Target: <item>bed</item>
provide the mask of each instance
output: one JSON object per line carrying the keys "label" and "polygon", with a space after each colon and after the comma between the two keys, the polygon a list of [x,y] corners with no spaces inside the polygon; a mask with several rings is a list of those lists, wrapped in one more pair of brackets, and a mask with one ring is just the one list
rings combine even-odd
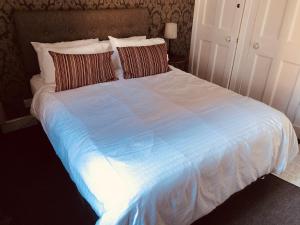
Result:
{"label": "bed", "polygon": [[[97,225],[187,225],[207,214],[236,192],[242,189],[262,176],[271,173],[281,173],[298,152],[297,138],[290,122],[284,114],[264,104],[240,95],[177,69],[171,66],[171,71],[153,76],[127,80],[121,80],[87,86],[76,89],[56,93],[53,85],[41,85],[35,92],[32,105],[32,112],[40,121],[58,156],[83,197],[87,200],[99,217]],[[37,71],[29,70],[32,74]]]}

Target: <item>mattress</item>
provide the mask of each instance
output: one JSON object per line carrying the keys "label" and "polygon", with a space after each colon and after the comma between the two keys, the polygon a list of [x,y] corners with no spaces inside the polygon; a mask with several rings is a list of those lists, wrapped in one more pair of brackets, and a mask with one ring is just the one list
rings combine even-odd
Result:
{"label": "mattress", "polygon": [[39,119],[57,154],[83,197],[87,200],[99,217],[96,225],[187,225],[207,214],[235,193],[265,174],[282,172],[289,161],[295,157],[298,151],[297,139],[292,125],[284,114],[264,104],[247,97],[242,96],[189,74],[173,68],[170,72],[148,77],[104,83],[56,93],[54,87],[44,86],[33,96],[32,113]]}

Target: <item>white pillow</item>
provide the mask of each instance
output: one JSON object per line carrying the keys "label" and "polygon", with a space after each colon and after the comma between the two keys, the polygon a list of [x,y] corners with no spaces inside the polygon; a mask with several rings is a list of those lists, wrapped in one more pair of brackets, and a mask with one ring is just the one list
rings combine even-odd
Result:
{"label": "white pillow", "polygon": [[81,46],[93,43],[95,43],[99,42],[99,39],[97,38],[95,39],[78,40],[74,41],[66,42],[48,43],[32,42],[31,43],[32,45],[37,54],[39,66],[40,68],[41,76],[44,77],[43,72],[42,63],[43,59],[41,54],[43,48],[67,48]]}
{"label": "white pillow", "polygon": [[115,69],[122,69],[122,68],[119,56],[117,49],[117,47],[126,47],[145,46],[149,46],[154,45],[161,44],[165,43],[165,40],[162,38],[141,39],[140,40],[126,39],[119,39],[109,36],[109,38],[112,48],[114,52],[112,56],[113,63],[115,64]]}
{"label": "white pillow", "polygon": [[53,60],[50,54],[49,55],[49,51],[65,54],[94,54],[107,52],[112,50],[111,46],[109,41],[103,41],[99,42],[98,40],[98,43],[95,43],[84,46],[81,46],[69,48],[43,48],[41,52],[42,58],[42,64],[43,72],[45,83],[55,83],[55,68]]}
{"label": "white pillow", "polygon": [[74,47],[88,44],[93,43],[99,42],[99,39],[97,38],[93,39],[91,39],[79,40],[63,42],[49,43],[31,42],[34,48],[45,47]]}

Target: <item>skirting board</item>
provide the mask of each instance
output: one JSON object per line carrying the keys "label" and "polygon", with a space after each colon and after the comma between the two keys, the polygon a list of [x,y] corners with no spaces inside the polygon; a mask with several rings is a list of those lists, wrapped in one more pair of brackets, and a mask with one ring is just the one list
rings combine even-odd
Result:
{"label": "skirting board", "polygon": [[7,121],[6,121],[0,125],[1,131],[2,133],[6,133],[14,131],[25,128],[35,125],[39,123],[37,119],[35,119],[32,115],[29,115],[15,119]]}

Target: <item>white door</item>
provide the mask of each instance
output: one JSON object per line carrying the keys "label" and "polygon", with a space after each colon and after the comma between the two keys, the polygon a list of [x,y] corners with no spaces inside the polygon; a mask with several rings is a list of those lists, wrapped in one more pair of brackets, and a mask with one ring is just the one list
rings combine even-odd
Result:
{"label": "white door", "polygon": [[244,19],[249,15],[249,20],[243,26],[246,31],[241,31],[241,35],[240,40],[242,40],[238,47],[237,55],[241,54],[241,61],[236,60],[233,71],[230,88],[241,94],[249,96],[266,103],[284,112],[294,122],[298,105],[300,101],[300,81],[299,77],[300,65],[300,0],[247,0]]}
{"label": "white door", "polygon": [[228,87],[229,85],[232,68],[235,54],[240,27],[243,14],[244,4],[245,0],[196,0],[195,3],[193,28],[191,46],[189,71],[193,74],[210,81],[218,84],[224,87]]}

